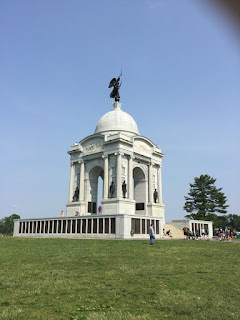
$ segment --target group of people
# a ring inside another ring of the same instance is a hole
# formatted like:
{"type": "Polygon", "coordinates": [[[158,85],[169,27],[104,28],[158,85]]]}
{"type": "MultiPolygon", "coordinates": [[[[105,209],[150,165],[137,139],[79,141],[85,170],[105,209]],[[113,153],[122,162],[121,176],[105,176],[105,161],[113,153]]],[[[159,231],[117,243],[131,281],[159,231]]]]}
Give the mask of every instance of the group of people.
{"type": "Polygon", "coordinates": [[[184,235],[186,240],[187,239],[199,239],[197,238],[207,239],[205,238],[209,235],[209,231],[207,229],[206,231],[204,227],[203,226],[200,230],[196,230],[196,232],[190,231],[190,230],[186,225],[183,229],[184,235]]]}
{"type": "Polygon", "coordinates": [[[221,241],[225,239],[232,239],[233,235],[233,233],[230,227],[226,227],[224,230],[221,226],[216,232],[216,234],[215,235],[220,238],[220,242],[221,241]]]}
{"type": "Polygon", "coordinates": [[[166,231],[164,228],[163,231],[164,236],[167,236],[172,237],[171,230],[170,229],[166,231]]]}

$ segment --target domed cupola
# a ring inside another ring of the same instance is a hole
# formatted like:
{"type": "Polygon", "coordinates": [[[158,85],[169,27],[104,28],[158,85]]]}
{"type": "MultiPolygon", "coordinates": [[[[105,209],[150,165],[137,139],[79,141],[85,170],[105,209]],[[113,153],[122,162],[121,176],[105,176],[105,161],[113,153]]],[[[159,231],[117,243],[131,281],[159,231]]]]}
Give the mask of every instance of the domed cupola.
{"type": "Polygon", "coordinates": [[[95,134],[101,133],[101,134],[120,132],[124,132],[134,136],[136,135],[140,135],[138,129],[137,125],[133,118],[127,113],[121,110],[121,105],[122,104],[117,101],[113,103],[114,109],[103,116],[102,116],[98,122],[95,130],[95,134]]]}

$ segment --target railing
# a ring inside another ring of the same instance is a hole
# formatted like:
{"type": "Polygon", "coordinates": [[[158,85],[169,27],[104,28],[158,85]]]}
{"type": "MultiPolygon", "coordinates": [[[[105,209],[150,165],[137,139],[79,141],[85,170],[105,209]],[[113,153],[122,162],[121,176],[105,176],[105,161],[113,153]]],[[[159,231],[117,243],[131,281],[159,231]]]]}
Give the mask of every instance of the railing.
{"type": "Polygon", "coordinates": [[[162,218],[137,216],[127,215],[87,215],[89,216],[69,217],[48,218],[40,219],[18,219],[14,221],[14,236],[25,237],[69,237],[92,238],[108,238],[127,239],[134,235],[134,238],[147,238],[149,230],[150,224],[154,223],[155,233],[159,238],[162,237],[162,218]]]}
{"type": "Polygon", "coordinates": [[[85,218],[83,217],[69,218],[65,218],[53,219],[29,220],[19,220],[18,233],[20,235],[26,234],[31,235],[39,235],[43,234],[54,235],[61,235],[89,234],[110,234],[115,235],[116,225],[115,216],[114,218],[104,217],[106,218],[100,217],[85,218]]]}

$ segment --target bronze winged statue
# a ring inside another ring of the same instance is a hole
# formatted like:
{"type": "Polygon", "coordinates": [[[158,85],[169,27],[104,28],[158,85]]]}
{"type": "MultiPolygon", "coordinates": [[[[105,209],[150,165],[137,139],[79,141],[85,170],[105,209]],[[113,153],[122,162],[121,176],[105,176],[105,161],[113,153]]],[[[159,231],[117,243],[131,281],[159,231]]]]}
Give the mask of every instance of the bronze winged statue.
{"type": "Polygon", "coordinates": [[[119,90],[121,86],[122,82],[120,84],[120,78],[122,74],[122,71],[120,75],[117,79],[115,78],[112,79],[109,84],[109,88],[113,87],[113,89],[111,93],[110,94],[110,98],[115,98],[115,102],[119,102],[120,100],[119,90]]]}

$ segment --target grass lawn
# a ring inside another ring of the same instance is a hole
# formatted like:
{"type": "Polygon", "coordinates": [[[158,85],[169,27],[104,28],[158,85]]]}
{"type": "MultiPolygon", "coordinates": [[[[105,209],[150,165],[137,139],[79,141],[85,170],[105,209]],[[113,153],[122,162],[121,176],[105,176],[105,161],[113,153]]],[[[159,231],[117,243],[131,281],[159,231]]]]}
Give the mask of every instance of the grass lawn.
{"type": "Polygon", "coordinates": [[[71,320],[84,319],[193,319],[199,320],[204,319],[212,320],[217,319],[240,319],[240,242],[221,242],[177,240],[165,241],[156,241],[154,246],[150,246],[148,241],[142,241],[58,239],[30,239],[6,237],[0,237],[0,319],[26,320],[31,319],[67,319],[71,320]]]}

